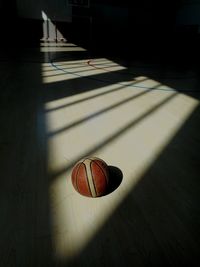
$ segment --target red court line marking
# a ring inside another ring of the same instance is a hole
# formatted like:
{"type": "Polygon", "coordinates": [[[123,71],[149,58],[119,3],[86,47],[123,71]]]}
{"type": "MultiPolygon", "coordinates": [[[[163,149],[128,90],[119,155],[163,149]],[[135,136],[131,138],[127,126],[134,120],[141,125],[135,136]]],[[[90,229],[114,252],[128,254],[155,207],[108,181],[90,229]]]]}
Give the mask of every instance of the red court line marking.
{"type": "Polygon", "coordinates": [[[93,64],[90,62],[93,60],[88,60],[87,63],[88,65],[96,69],[98,69],[103,70],[107,72],[108,70],[108,68],[98,67],[97,67],[93,64]]]}

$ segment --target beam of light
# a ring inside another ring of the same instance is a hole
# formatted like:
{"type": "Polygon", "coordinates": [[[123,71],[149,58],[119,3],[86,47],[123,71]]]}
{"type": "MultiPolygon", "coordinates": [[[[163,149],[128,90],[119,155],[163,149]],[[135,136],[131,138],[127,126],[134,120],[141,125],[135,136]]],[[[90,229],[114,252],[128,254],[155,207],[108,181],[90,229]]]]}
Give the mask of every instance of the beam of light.
{"type": "MultiPolygon", "coordinates": [[[[48,170],[50,174],[60,169],[66,168],[66,172],[62,173],[55,178],[52,182],[49,190],[51,202],[53,244],[55,251],[55,257],[61,260],[67,261],[76,256],[89,242],[117,208],[130,191],[132,190],[146,171],[153,163],[180,129],[198,105],[198,101],[188,96],[174,92],[152,91],[150,92],[109,110],[85,122],[53,136],[49,138],[48,145],[49,156],[48,163],[48,170]],[[122,183],[118,189],[111,194],[101,198],[93,199],[83,197],[76,192],[73,188],[70,177],[71,171],[71,163],[77,159],[80,155],[87,155],[88,150],[93,152],[92,154],[104,159],[109,165],[113,165],[121,169],[124,177],[122,183]],[[98,147],[96,151],[92,151],[94,147],[98,147]]],[[[101,88],[46,103],[46,109],[58,107],[63,104],[63,108],[55,110],[46,114],[48,129],[48,133],[77,120],[97,112],[103,108],[107,108],[114,105],[118,102],[138,94],[138,90],[124,86],[124,90],[117,90],[119,84],[113,84],[101,88]],[[113,90],[112,93],[93,98],[89,97],[101,91],[113,90]],[[72,101],[78,101],[77,104],[69,105],[72,101]],[[86,101],[80,101],[88,97],[86,101]]],[[[148,78],[143,81],[143,77],[138,77],[139,81],[147,86],[151,87],[156,85],[164,87],[166,85],[160,85],[158,82],[148,78]]]]}
{"type": "MultiPolygon", "coordinates": [[[[46,103],[45,110],[50,111],[46,113],[47,127],[47,134],[52,133],[48,141],[48,171],[50,177],[54,177],[49,188],[52,221],[51,225],[53,245],[56,258],[65,262],[77,256],[91,240],[122,202],[127,195],[139,181],[142,176],[155,161],[199,104],[197,100],[183,94],[178,94],[176,90],[147,77],[140,76],[118,83],[113,80],[111,84],[103,84],[97,81],[90,82],[95,89],[86,91],[80,88],[84,86],[82,78],[80,83],[74,75],[76,71],[87,77],[112,71],[123,70],[122,66],[104,58],[95,59],[96,68],[85,66],[85,60],[68,60],[56,62],[57,66],[73,73],[61,73],[48,63],[42,64],[43,84],[70,80],[75,81],[66,85],[66,96],[46,103]],[[110,165],[114,165],[123,171],[123,181],[118,189],[105,197],[94,199],[83,197],[74,190],[71,181],[71,170],[73,165],[79,158],[88,154],[102,158],[110,165]],[[149,88],[171,89],[171,91],[154,91],[149,88]],[[141,87],[130,87],[136,83],[141,87]],[[51,77],[52,73],[60,75],[55,75],[51,77]]],[[[46,51],[50,52],[49,47],[45,47],[46,51]]],[[[56,47],[52,47],[52,51],[56,51],[56,47]]]]}
{"type": "MultiPolygon", "coordinates": [[[[55,24],[47,15],[44,11],[41,11],[41,15],[43,20],[43,36],[41,40],[42,41],[56,41],[54,40],[59,39],[61,40],[66,41],[64,37],[60,31],[57,28],[55,24]]],[[[42,45],[40,51],[41,52],[49,52],[52,49],[49,48],[51,48],[55,50],[54,47],[50,46],[45,47],[47,46],[42,45]],[[46,50],[49,49],[50,49],[50,50],[46,50]]],[[[64,50],[64,47],[59,47],[60,49],[63,48],[64,50]]],[[[55,47],[55,44],[54,45],[55,47]]]]}
{"type": "Polygon", "coordinates": [[[51,101],[46,105],[45,110],[47,112],[51,112],[56,110],[60,110],[67,107],[74,105],[80,104],[82,102],[88,101],[88,100],[111,94],[112,93],[114,92],[123,90],[128,86],[129,87],[134,85],[135,86],[142,81],[147,80],[149,79],[145,77],[138,77],[134,79],[135,81],[131,83],[130,83],[126,86],[124,85],[116,85],[116,84],[103,87],[100,88],[100,90],[98,89],[89,90],[88,92],[79,93],[79,94],[68,97],[64,97],[60,99],[51,101]]]}

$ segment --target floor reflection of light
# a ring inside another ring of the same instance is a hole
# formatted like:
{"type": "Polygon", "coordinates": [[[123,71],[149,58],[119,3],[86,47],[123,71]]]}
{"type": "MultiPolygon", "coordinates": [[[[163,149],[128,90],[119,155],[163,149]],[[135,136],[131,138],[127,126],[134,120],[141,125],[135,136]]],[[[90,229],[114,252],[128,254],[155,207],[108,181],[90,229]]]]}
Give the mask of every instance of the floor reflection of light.
{"type": "MultiPolygon", "coordinates": [[[[63,59],[62,61],[58,61],[54,56],[52,53],[53,64],[51,63],[47,63],[43,64],[42,69],[43,84],[44,83],[49,83],[67,80],[80,78],[82,77],[86,77],[107,73],[113,73],[117,71],[123,70],[126,68],[115,63],[114,65],[112,61],[107,61],[111,64],[113,65],[107,65],[106,68],[102,67],[94,67],[93,65],[89,65],[87,59],[74,61],[63,59]]],[[[54,51],[50,48],[52,47],[47,47],[44,51],[47,52],[52,52],[54,51]]],[[[61,48],[63,49],[67,49],[65,50],[71,52],[71,49],[67,48],[61,48]]],[[[42,52],[44,50],[42,48],[41,50],[42,52]]],[[[77,48],[77,52],[79,48],[80,47],[77,48]]],[[[59,49],[58,51],[63,51],[59,49]]]]}
{"type": "MultiPolygon", "coordinates": [[[[172,91],[151,91],[132,100],[124,103],[99,115],[67,130],[51,136],[48,141],[48,168],[49,174],[55,173],[61,169],[67,170],[51,181],[49,192],[51,201],[52,227],[52,236],[54,249],[56,258],[66,261],[76,256],[87,245],[122,202],[127,195],[134,187],[138,183],[142,176],[155,161],[200,103],[196,100],[183,94],[178,94],[171,87],[172,91]],[[120,168],[123,173],[123,181],[119,188],[111,194],[101,198],[93,199],[83,197],[76,192],[73,188],[70,177],[72,164],[82,155],[86,156],[88,151],[93,151],[92,156],[93,155],[102,158],[109,164],[120,168]],[[97,150],[93,150],[100,142],[102,144],[97,150]],[[165,102],[168,97],[171,100],[165,102]],[[164,104],[159,106],[159,102],[164,104]],[[157,109],[153,109],[157,104],[157,109]],[[137,124],[131,122],[138,121],[137,124]],[[132,123],[135,127],[131,127],[132,123]]],[[[96,89],[76,94],[52,101],[46,103],[45,109],[53,111],[46,113],[48,132],[52,132],[89,115],[95,113],[104,108],[107,108],[124,99],[130,98],[142,91],[148,90],[140,88],[127,87],[125,81],[123,90],[117,90],[120,84],[105,85],[104,87],[96,86],[96,89]],[[91,98],[101,91],[106,92],[112,90],[110,94],[103,94],[98,97],[91,98]],[[87,99],[88,96],[88,100],[80,101],[82,99],[87,99]]],[[[156,86],[169,89],[170,88],[146,77],[137,77],[139,84],[150,88],[156,86]]]]}
{"type": "MultiPolygon", "coordinates": [[[[98,150],[94,155],[103,158],[108,164],[118,166],[123,172],[124,178],[120,187],[113,193],[102,198],[96,199],[91,199],[80,196],[74,190],[71,183],[70,174],[70,169],[55,179],[52,183],[50,189],[53,222],[52,227],[56,257],[68,259],[75,256],[89,241],[109,218],[115,210],[138,181],[142,175],[151,165],[181,127],[185,121],[193,111],[197,105],[197,101],[182,95],[178,95],[168,103],[162,107],[155,113],[151,115],[139,123],[134,128],[130,128],[127,132],[104,147],[98,150]],[[183,110],[176,116],[176,107],[185,101],[188,101],[183,110]]],[[[61,134],[56,135],[49,139],[49,172],[69,166],[80,155],[106,138],[116,131],[121,128],[134,118],[134,113],[139,114],[133,106],[136,105],[138,110],[148,109],[148,97],[150,105],[153,105],[153,95],[147,95],[141,100],[133,102],[101,116],[61,134]],[[143,104],[143,108],[139,107],[143,104]]],[[[77,106],[70,111],[67,108],[61,117],[61,112],[48,114],[49,130],[55,127],[58,119],[66,123],[67,111],[72,115],[81,112],[81,116],[87,111],[77,106]]],[[[90,105],[90,112],[92,112],[97,108],[95,103],[90,105]]],[[[156,97],[156,101],[163,98],[161,95],[156,97]]]]}
{"type": "Polygon", "coordinates": [[[61,52],[71,52],[75,51],[77,52],[82,51],[86,51],[86,49],[78,47],[68,46],[70,47],[64,46],[55,47],[49,46],[45,46],[40,48],[40,52],[56,52],[54,51],[61,52]]]}

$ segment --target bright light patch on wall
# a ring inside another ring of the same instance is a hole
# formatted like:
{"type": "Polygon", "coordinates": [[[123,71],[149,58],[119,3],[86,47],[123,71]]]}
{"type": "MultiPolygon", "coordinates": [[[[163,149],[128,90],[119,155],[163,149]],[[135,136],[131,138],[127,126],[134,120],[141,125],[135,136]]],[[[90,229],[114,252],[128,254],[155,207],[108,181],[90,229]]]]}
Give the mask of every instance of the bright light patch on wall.
{"type": "MultiPolygon", "coordinates": [[[[50,137],[48,143],[49,156],[48,161],[48,170],[53,179],[50,188],[53,245],[55,250],[55,257],[66,261],[76,256],[91,240],[138,182],[142,176],[155,161],[200,103],[196,100],[174,91],[153,91],[142,88],[136,88],[114,83],[112,85],[108,85],[74,95],[68,95],[64,98],[46,103],[48,133],[50,137]],[[108,164],[118,167],[123,173],[123,181],[116,191],[102,198],[92,199],[81,196],[73,189],[70,176],[73,163],[83,156],[93,155],[104,159],[108,164]]],[[[160,83],[146,77],[139,77],[133,81],[148,88],[155,87],[164,87],[160,83]]]]}
{"type": "Polygon", "coordinates": [[[42,17],[44,21],[48,20],[48,18],[45,12],[44,11],[40,11],[42,12],[42,17]]]}
{"type": "MultiPolygon", "coordinates": [[[[61,40],[66,41],[64,37],[61,32],[60,32],[56,26],[52,21],[47,15],[44,11],[41,11],[41,15],[43,20],[43,36],[41,40],[46,41],[50,41],[61,40]]],[[[51,50],[54,51],[54,48],[52,47],[41,47],[41,52],[46,52],[51,50]]],[[[63,47],[59,47],[60,51],[65,51],[63,47]]]]}

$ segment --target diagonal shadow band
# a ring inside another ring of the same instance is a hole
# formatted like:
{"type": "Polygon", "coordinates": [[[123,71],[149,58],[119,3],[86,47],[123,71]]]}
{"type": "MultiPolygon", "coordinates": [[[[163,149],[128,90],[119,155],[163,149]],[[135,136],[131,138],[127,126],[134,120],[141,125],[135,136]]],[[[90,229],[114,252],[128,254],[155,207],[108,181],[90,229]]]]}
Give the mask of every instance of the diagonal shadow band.
{"type": "Polygon", "coordinates": [[[107,138],[103,140],[98,144],[92,148],[87,150],[71,162],[67,164],[67,166],[57,171],[52,172],[49,176],[51,180],[55,179],[58,176],[71,169],[77,161],[81,160],[80,159],[92,154],[96,153],[96,152],[101,150],[104,147],[118,138],[123,134],[124,134],[129,130],[134,127],[140,122],[146,118],[150,115],[151,115],[155,112],[161,107],[169,102],[173,99],[178,95],[178,92],[174,92],[176,93],[173,93],[162,101],[155,105],[147,111],[137,118],[132,121],[126,125],[121,129],[116,132],[107,138]]]}
{"type": "MultiPolygon", "coordinates": [[[[104,113],[114,109],[137,98],[146,94],[150,92],[152,90],[149,90],[145,91],[133,96],[134,97],[129,97],[124,100],[114,104],[106,108],[94,113],[89,115],[82,119],[76,121],[60,129],[50,133],[46,136],[51,137],[64,131],[68,130],[81,124],[89,120],[94,118],[95,117],[102,115],[104,113]]],[[[159,84],[158,86],[160,86],[159,84]]]]}
{"type": "MultiPolygon", "coordinates": [[[[78,70],[72,71],[72,69],[71,71],[72,67],[70,67],[70,72],[69,74],[75,75],[78,74],[84,77],[84,73],[88,73],[86,74],[89,75],[89,72],[94,71],[94,70],[89,67],[87,66],[88,65],[84,66],[75,67],[80,69],[82,70],[78,70]],[[86,69],[81,69],[84,68],[86,69]]],[[[58,73],[53,73],[55,74],[51,73],[52,74],[47,73],[45,74],[43,71],[43,77],[46,77],[44,78],[59,76],[68,75],[68,71],[69,72],[68,68],[62,68],[62,72],[61,74],[61,69],[59,70],[60,72],[58,73]]],[[[58,71],[58,70],[56,67],[54,71],[58,71]]],[[[48,72],[50,71],[45,71],[48,72]]],[[[75,68],[74,66],[73,68],[75,68]]]]}
{"type": "MultiPolygon", "coordinates": [[[[82,68],[88,68],[88,66],[84,63],[79,62],[75,63],[69,63],[64,65],[66,65],[69,67],[66,67],[63,66],[64,64],[60,64],[56,66],[62,67],[63,70],[68,70],[69,68],[72,69],[76,69],[81,67],[82,68]],[[73,66],[74,65],[76,66],[73,66]]],[[[53,73],[58,70],[54,67],[53,69],[51,65],[50,65],[46,67],[46,70],[45,67],[42,73],[53,73]]],[[[53,74],[49,76],[54,76],[54,74],[53,74]]]]}
{"type": "Polygon", "coordinates": [[[49,112],[54,111],[59,109],[64,108],[77,104],[84,102],[88,100],[92,99],[108,94],[122,90],[124,90],[126,88],[132,86],[130,85],[135,85],[137,84],[145,81],[149,79],[145,78],[139,81],[136,81],[132,83],[129,85],[120,86],[120,87],[108,90],[109,91],[99,93],[95,95],[90,96],[85,98],[83,98],[79,100],[75,101],[62,105],[61,106],[49,109],[46,109],[46,112],[49,112]]]}
{"type": "MultiPolygon", "coordinates": [[[[75,80],[77,77],[82,78],[87,80],[91,80],[99,82],[106,84],[111,82],[111,80],[113,84],[114,79],[115,77],[115,83],[119,82],[119,79],[121,82],[121,78],[120,80],[119,77],[122,71],[120,70],[116,70],[112,72],[97,73],[89,75],[90,76],[86,75],[84,76],[78,73],[79,72],[75,72],[68,70],[64,69],[57,65],[52,61],[50,62],[52,66],[52,67],[64,73],[64,74],[68,74],[73,75],[74,78],[71,78],[71,80],[75,80]],[[107,78],[102,79],[99,77],[106,74],[107,78]]],[[[128,76],[126,80],[130,80],[128,78],[128,76]]]]}

